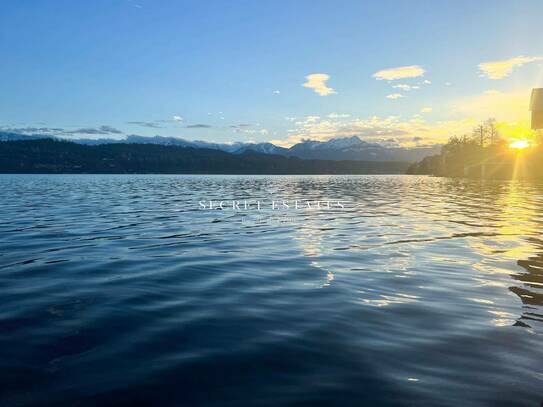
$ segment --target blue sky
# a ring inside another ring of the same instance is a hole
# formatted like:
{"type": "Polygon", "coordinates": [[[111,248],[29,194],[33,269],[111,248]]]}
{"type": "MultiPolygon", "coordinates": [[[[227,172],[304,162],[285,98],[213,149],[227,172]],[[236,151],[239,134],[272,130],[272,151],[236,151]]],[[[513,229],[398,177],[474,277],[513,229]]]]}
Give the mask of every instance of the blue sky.
{"type": "Polygon", "coordinates": [[[324,139],[353,135],[383,143],[408,145],[438,143],[451,134],[466,131],[477,121],[492,116],[505,123],[526,120],[529,89],[543,85],[541,28],[543,12],[542,1],[287,1],[153,1],[149,0],[65,1],[10,1],[3,2],[0,17],[0,48],[3,59],[0,78],[0,127],[22,131],[60,129],[68,137],[121,137],[126,134],[173,136],[211,141],[270,141],[289,145],[304,138],[324,139]],[[380,81],[378,71],[389,70],[380,81]]]}

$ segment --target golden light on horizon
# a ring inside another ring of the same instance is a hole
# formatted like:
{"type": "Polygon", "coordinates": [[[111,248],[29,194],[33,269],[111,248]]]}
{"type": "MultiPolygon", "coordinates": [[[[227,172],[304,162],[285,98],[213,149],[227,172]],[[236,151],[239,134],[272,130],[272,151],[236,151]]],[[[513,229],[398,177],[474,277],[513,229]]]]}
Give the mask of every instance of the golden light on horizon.
{"type": "Polygon", "coordinates": [[[522,139],[524,140],[517,140],[510,143],[509,146],[510,148],[520,150],[530,147],[530,143],[526,140],[522,139]]]}

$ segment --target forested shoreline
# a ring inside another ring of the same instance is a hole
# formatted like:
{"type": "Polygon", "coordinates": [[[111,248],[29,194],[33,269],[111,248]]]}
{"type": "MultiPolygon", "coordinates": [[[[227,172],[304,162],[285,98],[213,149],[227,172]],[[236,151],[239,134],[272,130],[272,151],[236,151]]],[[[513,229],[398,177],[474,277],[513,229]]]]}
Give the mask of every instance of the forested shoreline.
{"type": "Polygon", "coordinates": [[[514,144],[502,137],[496,126],[494,121],[490,120],[475,127],[472,134],[459,137],[453,136],[442,148],[440,154],[426,157],[422,160],[409,166],[407,173],[412,174],[457,177],[503,179],[521,178],[526,179],[543,179],[543,147],[541,137],[533,133],[529,144],[522,148],[511,148],[514,144]]]}
{"type": "Polygon", "coordinates": [[[111,144],[91,146],[62,141],[44,139],[28,141],[10,141],[0,142],[0,173],[51,173],[55,174],[84,173],[112,173],[116,174],[129,173],[198,174],[403,174],[409,166],[409,162],[343,161],[304,159],[247,151],[241,154],[233,154],[218,150],[146,144],[111,144]]]}

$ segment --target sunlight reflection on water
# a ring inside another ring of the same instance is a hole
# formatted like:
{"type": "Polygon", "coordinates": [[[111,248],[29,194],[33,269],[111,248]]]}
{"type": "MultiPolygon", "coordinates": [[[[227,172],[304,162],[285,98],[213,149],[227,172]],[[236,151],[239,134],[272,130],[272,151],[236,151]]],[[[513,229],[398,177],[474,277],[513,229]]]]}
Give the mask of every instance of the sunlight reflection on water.
{"type": "Polygon", "coordinates": [[[1,404],[12,405],[39,404],[45,397],[52,403],[89,405],[141,401],[164,405],[299,403],[395,405],[421,403],[432,405],[529,405],[541,402],[543,335],[543,183],[475,181],[410,176],[93,176],[0,175],[0,294],[3,299],[0,315],[1,404]],[[346,207],[320,211],[263,211],[200,210],[199,200],[276,198],[315,200],[330,198],[346,200],[346,207]]]}

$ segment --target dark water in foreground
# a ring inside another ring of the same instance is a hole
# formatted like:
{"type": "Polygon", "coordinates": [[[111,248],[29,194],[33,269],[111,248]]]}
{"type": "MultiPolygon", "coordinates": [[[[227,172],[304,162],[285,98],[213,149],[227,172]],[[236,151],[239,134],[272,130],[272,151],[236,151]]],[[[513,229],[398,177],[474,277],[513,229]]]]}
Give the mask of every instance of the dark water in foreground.
{"type": "Polygon", "coordinates": [[[469,181],[403,176],[274,177],[168,176],[0,176],[0,406],[37,405],[309,405],[427,405],[431,406],[538,405],[543,399],[543,184],[469,181]],[[246,198],[346,199],[346,210],[237,212],[199,210],[198,200],[246,198]]]}

